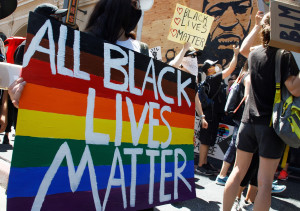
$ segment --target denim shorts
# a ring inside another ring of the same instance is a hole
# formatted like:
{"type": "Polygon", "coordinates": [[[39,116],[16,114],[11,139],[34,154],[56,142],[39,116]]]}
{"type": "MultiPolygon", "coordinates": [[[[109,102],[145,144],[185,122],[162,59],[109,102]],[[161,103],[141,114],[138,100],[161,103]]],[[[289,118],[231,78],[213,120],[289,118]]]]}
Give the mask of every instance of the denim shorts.
{"type": "Polygon", "coordinates": [[[235,160],[236,152],[236,141],[239,128],[240,122],[234,121],[235,124],[233,132],[231,141],[229,146],[224,156],[224,161],[228,163],[233,164],[235,160]]]}

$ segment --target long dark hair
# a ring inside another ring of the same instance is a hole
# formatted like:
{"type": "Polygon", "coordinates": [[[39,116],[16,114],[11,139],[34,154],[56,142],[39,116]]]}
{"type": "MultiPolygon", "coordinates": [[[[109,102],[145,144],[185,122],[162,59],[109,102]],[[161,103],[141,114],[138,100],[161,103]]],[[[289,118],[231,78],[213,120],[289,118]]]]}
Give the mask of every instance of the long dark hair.
{"type": "MultiPolygon", "coordinates": [[[[90,17],[85,30],[91,33],[100,38],[112,43],[116,43],[116,42],[123,32],[122,29],[126,29],[130,22],[130,12],[132,7],[131,4],[131,0],[99,0],[94,9],[90,17]]],[[[128,37],[132,37],[128,34],[124,34],[128,37]]]]}

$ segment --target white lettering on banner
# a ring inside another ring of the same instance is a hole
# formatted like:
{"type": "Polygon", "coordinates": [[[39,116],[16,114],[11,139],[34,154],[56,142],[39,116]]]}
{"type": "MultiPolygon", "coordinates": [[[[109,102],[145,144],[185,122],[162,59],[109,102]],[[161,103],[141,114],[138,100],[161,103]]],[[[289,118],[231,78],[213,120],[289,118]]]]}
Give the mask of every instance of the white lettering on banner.
{"type": "Polygon", "coordinates": [[[90,75],[87,73],[80,70],[80,31],[76,30],[74,30],[74,42],[73,46],[74,68],[74,77],[85,80],[90,80],[90,75]]]}
{"type": "Polygon", "coordinates": [[[24,55],[23,62],[23,67],[26,67],[29,63],[29,62],[36,51],[38,51],[49,55],[52,75],[53,74],[54,76],[56,73],[55,60],[55,45],[53,37],[53,31],[52,26],[50,20],[47,20],[44,24],[39,30],[33,38],[27,50],[24,55]],[[49,49],[43,48],[45,47],[40,46],[41,40],[42,42],[43,37],[48,31],[49,49]]]}
{"type": "MultiPolygon", "coordinates": [[[[90,80],[90,75],[87,73],[80,70],[80,32],[75,30],[74,32],[73,55],[74,53],[74,73],[72,70],[65,67],[66,42],[68,29],[66,25],[61,25],[60,30],[58,42],[57,63],[57,73],[66,76],[79,78],[85,80],[90,80]]],[[[28,66],[30,60],[36,51],[38,51],[49,55],[50,61],[51,72],[54,76],[56,74],[55,59],[55,44],[53,36],[53,31],[52,26],[50,20],[47,20],[44,24],[39,30],[33,38],[25,54],[24,53],[23,67],[28,66]],[[43,48],[40,44],[47,31],[49,45],[49,49],[43,48]]]]}
{"type": "Polygon", "coordinates": [[[104,145],[108,145],[109,143],[110,138],[108,134],[98,133],[93,132],[94,126],[94,125],[93,121],[94,117],[95,97],[96,95],[95,89],[91,88],[89,88],[87,102],[86,122],[85,129],[85,136],[86,142],[87,144],[104,145]]]}
{"type": "Polygon", "coordinates": [[[65,157],[66,158],[68,170],[68,174],[70,183],[70,187],[73,193],[76,191],[80,182],[84,171],[87,164],[89,170],[90,180],[92,191],[95,207],[97,211],[101,211],[101,205],[99,196],[98,191],[95,171],[92,159],[88,144],[86,146],[79,164],[76,171],[75,166],[72,157],[70,149],[66,141],[61,145],[54,158],[41,183],[31,209],[33,211],[37,211],[41,210],[44,200],[52,181],[58,170],[65,157]]]}
{"type": "Polygon", "coordinates": [[[187,101],[189,107],[191,106],[191,102],[187,94],[184,89],[186,87],[190,84],[191,84],[191,78],[187,79],[184,83],[181,83],[181,70],[177,70],[177,87],[178,85],[177,92],[178,102],[178,106],[181,106],[182,105],[181,94],[183,95],[186,100],[186,103],[187,101]]]}
{"type": "Polygon", "coordinates": [[[154,63],[152,57],[150,61],[151,62],[149,62],[146,74],[144,80],[142,90],[142,94],[144,94],[145,87],[147,82],[152,83],[153,87],[154,95],[156,100],[158,100],[157,86],[156,82],[155,73],[155,68],[154,63]],[[152,70],[152,79],[150,76],[149,78],[150,70],[152,70]]]}
{"type": "MultiPolygon", "coordinates": [[[[135,61],[134,56],[134,52],[129,51],[129,56],[127,56],[126,52],[119,47],[108,43],[104,43],[104,87],[115,90],[125,92],[129,92],[135,95],[140,96],[144,94],[147,83],[151,83],[153,87],[154,96],[157,101],[159,98],[158,94],[160,95],[161,99],[165,102],[169,104],[174,104],[174,99],[166,96],[162,88],[162,82],[164,75],[168,72],[175,74],[175,69],[171,67],[166,67],[162,69],[159,73],[158,77],[158,81],[156,83],[155,66],[152,57],[149,62],[141,90],[135,87],[134,74],[135,67],[134,64],[135,61]],[[124,75],[124,80],[123,84],[115,83],[111,82],[111,70],[113,69],[119,71],[124,75]],[[120,58],[111,58],[111,51],[116,51],[120,53],[124,57],[120,58]],[[128,65],[129,72],[127,75],[127,72],[123,66],[125,66],[128,65]]],[[[178,106],[182,106],[182,99],[181,95],[183,95],[189,107],[191,106],[191,102],[185,90],[186,87],[192,83],[191,77],[182,83],[181,71],[177,70],[177,82],[178,106]]]]}
{"type": "Polygon", "coordinates": [[[162,69],[159,74],[158,79],[158,90],[161,97],[166,103],[170,104],[174,104],[174,99],[171,98],[166,96],[163,91],[162,86],[162,80],[165,73],[170,72],[174,74],[175,73],[175,69],[171,67],[166,67],[162,69]]]}
{"type": "Polygon", "coordinates": [[[175,150],[175,156],[174,154],[175,159],[174,176],[174,200],[178,199],[178,178],[180,178],[188,188],[191,192],[192,188],[191,186],[181,173],[183,172],[186,166],[186,160],[187,160],[185,152],[182,149],[178,148],[176,149],[175,150]],[[178,166],[178,160],[179,154],[184,158],[184,162],[182,166],[179,169],[178,166]]]}
{"type": "Polygon", "coordinates": [[[128,86],[128,78],[127,71],[122,67],[128,64],[128,57],[125,51],[123,50],[118,46],[112,44],[106,43],[104,43],[104,87],[107,88],[119,91],[126,92],[127,92],[128,86]],[[124,76],[124,83],[122,84],[111,83],[111,71],[112,69],[119,70],[124,76]],[[113,50],[117,51],[123,55],[123,58],[111,58],[111,51],[113,50]]]}
{"type": "Polygon", "coordinates": [[[103,205],[103,209],[104,211],[108,200],[108,199],[110,192],[112,186],[121,186],[123,202],[123,206],[125,210],[127,207],[126,188],[125,184],[125,180],[124,169],[121,156],[118,147],[116,147],[115,151],[111,168],[110,176],[108,181],[108,185],[106,191],[104,200],[103,205]],[[114,177],[117,165],[117,160],[119,164],[120,165],[118,165],[120,173],[120,179],[114,177]]]}
{"type": "Polygon", "coordinates": [[[152,102],[150,102],[149,105],[150,105],[149,112],[149,128],[148,143],[148,147],[151,148],[158,148],[159,146],[159,141],[153,140],[153,127],[155,126],[159,126],[159,121],[158,119],[154,119],[153,115],[154,113],[153,109],[159,109],[160,107],[160,105],[156,103],[152,102]]]}
{"type": "Polygon", "coordinates": [[[60,34],[58,42],[58,46],[57,63],[57,71],[59,74],[71,77],[73,77],[73,71],[65,67],[65,54],[66,48],[67,30],[67,26],[63,25],[61,25],[60,30],[60,34]]]}
{"type": "Polygon", "coordinates": [[[146,155],[150,157],[150,171],[149,180],[150,178],[149,185],[149,190],[148,201],[149,205],[153,204],[154,190],[154,185],[155,169],[155,157],[158,157],[160,155],[160,151],[156,150],[146,150],[146,155]]]}
{"type": "MultiPolygon", "coordinates": [[[[137,125],[134,110],[132,102],[128,97],[126,97],[126,101],[128,109],[128,113],[130,120],[131,126],[132,142],[134,146],[137,146],[139,142],[140,136],[145,122],[147,113],[148,113],[149,107],[148,103],[145,103],[145,105],[141,116],[139,122],[137,127],[137,125]]],[[[149,132],[150,134],[150,131],[149,132]]]]}
{"type": "Polygon", "coordinates": [[[136,191],[136,177],[137,155],[141,155],[143,153],[143,149],[141,148],[124,148],[124,154],[130,154],[131,156],[131,177],[130,194],[130,205],[131,207],[135,207],[136,191]]]}
{"type": "Polygon", "coordinates": [[[139,89],[135,87],[135,82],[134,75],[135,69],[134,65],[135,61],[134,57],[134,53],[133,51],[129,51],[129,85],[130,93],[140,96],[142,96],[142,91],[139,89]]]}
{"type": "Polygon", "coordinates": [[[123,123],[122,119],[122,96],[121,94],[117,94],[116,97],[116,124],[115,141],[115,146],[119,146],[121,145],[122,133],[122,127],[123,123]]]}
{"type": "MultiPolygon", "coordinates": [[[[76,170],[73,160],[70,148],[65,141],[58,150],[52,162],[43,179],[39,188],[32,207],[31,211],[37,211],[41,210],[45,197],[52,182],[61,164],[66,157],[70,187],[73,193],[77,190],[82,178],[86,166],[88,166],[90,181],[94,203],[97,211],[105,210],[109,197],[112,186],[119,186],[121,189],[124,209],[127,209],[127,202],[125,182],[125,176],[122,158],[119,148],[117,146],[115,149],[109,177],[103,203],[103,207],[101,207],[96,178],[102,179],[100,174],[97,178],[89,145],[86,146],[78,166],[76,170]],[[119,167],[120,178],[115,178],[116,168],[119,167]]],[[[165,179],[173,176],[172,172],[166,172],[166,156],[171,156],[174,154],[173,158],[175,166],[174,167],[174,199],[178,199],[178,177],[182,180],[189,190],[191,191],[191,184],[185,179],[181,173],[183,172],[186,166],[186,161],[187,161],[185,152],[182,149],[178,148],[174,150],[161,150],[161,162],[160,164],[161,172],[159,194],[159,198],[160,202],[171,201],[171,194],[165,194],[165,179]],[[184,161],[182,166],[178,168],[179,158],[179,154],[183,157],[184,161]]],[[[138,155],[143,155],[144,153],[143,148],[123,148],[123,155],[131,155],[131,170],[130,179],[131,183],[130,188],[130,207],[135,207],[136,193],[137,165],[138,155]]],[[[160,150],[145,150],[146,154],[150,158],[149,185],[149,196],[148,201],[149,205],[153,204],[154,190],[155,166],[155,157],[160,156],[160,150]]]]}
{"type": "Polygon", "coordinates": [[[162,107],[162,108],[160,112],[160,115],[162,120],[167,127],[169,131],[169,135],[167,141],[162,143],[161,144],[161,148],[164,149],[168,147],[170,145],[172,137],[172,132],[171,128],[169,124],[165,119],[163,116],[163,112],[165,111],[169,111],[167,112],[171,113],[171,107],[167,106],[166,106],[162,107]]]}
{"type": "Polygon", "coordinates": [[[161,170],[160,187],[159,198],[160,202],[165,202],[171,200],[171,194],[165,194],[165,179],[171,177],[172,177],[172,173],[167,173],[166,170],[166,156],[174,155],[172,150],[164,150],[162,151],[161,160],[161,170]]]}

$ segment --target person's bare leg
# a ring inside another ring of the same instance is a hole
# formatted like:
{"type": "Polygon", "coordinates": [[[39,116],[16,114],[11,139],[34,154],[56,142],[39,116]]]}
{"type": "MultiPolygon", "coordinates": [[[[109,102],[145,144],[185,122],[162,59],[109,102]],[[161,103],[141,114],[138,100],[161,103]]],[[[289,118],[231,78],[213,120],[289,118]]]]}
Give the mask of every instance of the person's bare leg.
{"type": "Polygon", "coordinates": [[[254,203],[256,195],[257,195],[258,188],[257,187],[253,185],[249,185],[248,188],[245,200],[246,201],[250,203],[254,203]]]}
{"type": "Polygon", "coordinates": [[[254,210],[261,211],[265,211],[269,210],[271,203],[271,194],[272,184],[275,172],[279,163],[280,159],[273,159],[265,158],[260,156],[260,160],[258,174],[258,190],[257,195],[255,199],[254,206],[254,210]]]}
{"type": "Polygon", "coordinates": [[[207,158],[209,147],[209,145],[200,144],[199,151],[199,161],[198,166],[200,166],[201,168],[202,165],[207,163],[207,158]]]}
{"type": "Polygon", "coordinates": [[[237,149],[237,151],[235,163],[233,170],[230,175],[225,185],[225,187],[223,197],[223,211],[230,211],[237,195],[239,190],[240,184],[246,173],[250,165],[252,159],[253,153],[246,152],[241,150],[237,149]]]}
{"type": "Polygon", "coordinates": [[[227,175],[228,169],[230,168],[231,164],[225,161],[224,160],[220,171],[219,176],[224,177],[228,176],[227,175]]]}
{"type": "Polygon", "coordinates": [[[245,187],[240,186],[238,192],[237,196],[236,197],[240,199],[243,191],[245,188],[245,187]]]}

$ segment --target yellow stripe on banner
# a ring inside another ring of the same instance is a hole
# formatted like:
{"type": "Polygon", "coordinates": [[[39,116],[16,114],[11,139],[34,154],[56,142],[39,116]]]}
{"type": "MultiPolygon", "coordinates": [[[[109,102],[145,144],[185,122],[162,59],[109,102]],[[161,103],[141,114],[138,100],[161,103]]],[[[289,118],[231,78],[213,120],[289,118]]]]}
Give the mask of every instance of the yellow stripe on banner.
{"type": "MultiPolygon", "coordinates": [[[[23,109],[19,109],[18,118],[18,126],[16,131],[16,135],[23,136],[27,136],[45,138],[70,139],[85,140],[85,122],[86,118],[77,116],[60,114],[43,112],[23,109]]],[[[194,129],[179,128],[171,127],[172,135],[171,145],[193,144],[194,129]]],[[[110,135],[110,141],[114,143],[115,136],[116,120],[94,119],[94,132],[101,133],[105,133],[110,135]]],[[[153,139],[164,142],[168,139],[169,131],[167,127],[160,120],[161,126],[154,126],[153,139]]],[[[123,122],[122,142],[127,143],[132,143],[131,132],[131,126],[130,122],[123,122]]],[[[149,125],[145,123],[141,134],[139,144],[148,144],[148,137],[149,125]]]]}

